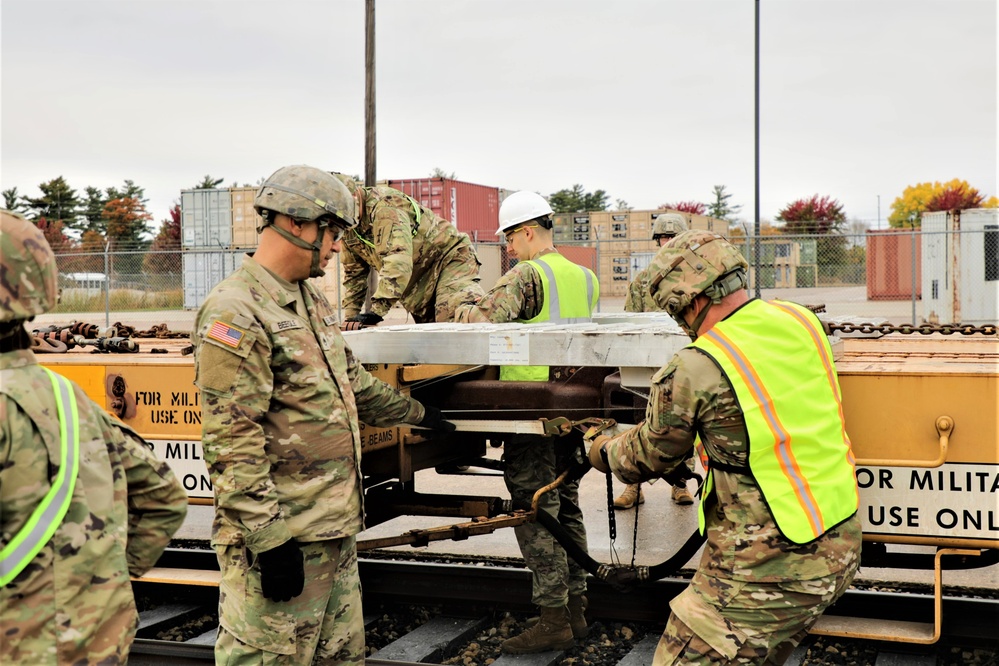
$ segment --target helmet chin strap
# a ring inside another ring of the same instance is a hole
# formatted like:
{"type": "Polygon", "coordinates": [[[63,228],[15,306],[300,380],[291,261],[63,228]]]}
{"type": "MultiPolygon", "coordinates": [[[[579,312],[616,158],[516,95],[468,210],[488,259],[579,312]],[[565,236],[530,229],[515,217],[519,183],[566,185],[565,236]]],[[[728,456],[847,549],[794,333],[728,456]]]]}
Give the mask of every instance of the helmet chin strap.
{"type": "MultiPolygon", "coordinates": [[[[690,337],[692,341],[696,341],[698,335],[698,331],[706,316],[708,311],[714,303],[710,301],[696,316],[692,324],[687,323],[682,312],[673,318],[680,328],[690,337]]],[[[688,308],[685,312],[690,309],[688,308]]]]}
{"type": "Polygon", "coordinates": [[[706,296],[709,301],[701,310],[695,318],[694,322],[688,326],[681,315],[677,321],[678,325],[695,341],[698,336],[698,331],[711,307],[721,302],[724,297],[746,286],[745,270],[737,269],[721,277],[700,295],[706,296]]]}
{"type": "Polygon", "coordinates": [[[326,229],[325,225],[319,224],[316,240],[311,244],[294,235],[277,225],[271,225],[272,229],[288,241],[300,248],[311,250],[312,254],[309,277],[313,278],[318,277],[323,277],[325,273],[320,266],[320,261],[323,241],[326,229]]]}

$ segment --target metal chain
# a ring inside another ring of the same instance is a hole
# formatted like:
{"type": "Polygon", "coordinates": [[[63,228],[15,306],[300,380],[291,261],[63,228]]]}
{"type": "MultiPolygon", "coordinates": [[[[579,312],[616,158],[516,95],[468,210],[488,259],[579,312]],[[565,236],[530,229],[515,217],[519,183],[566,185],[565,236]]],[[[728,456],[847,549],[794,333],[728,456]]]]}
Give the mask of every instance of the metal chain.
{"type": "Polygon", "coordinates": [[[970,335],[981,334],[989,336],[996,336],[999,331],[999,326],[992,324],[977,326],[957,324],[933,324],[927,323],[919,325],[905,324],[896,325],[888,323],[880,324],[845,322],[841,323],[828,323],[829,332],[834,332],[870,334],[875,333],[887,334],[892,333],[929,335],[935,333],[950,335],[957,333],[964,335],[970,335]]]}

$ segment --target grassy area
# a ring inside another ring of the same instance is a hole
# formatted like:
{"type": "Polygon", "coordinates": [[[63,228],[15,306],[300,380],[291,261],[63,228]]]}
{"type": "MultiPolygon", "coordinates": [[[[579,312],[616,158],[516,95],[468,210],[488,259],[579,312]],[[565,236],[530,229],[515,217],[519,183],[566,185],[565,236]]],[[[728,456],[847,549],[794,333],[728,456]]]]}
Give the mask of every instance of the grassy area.
{"type": "Polygon", "coordinates": [[[108,303],[111,311],[160,310],[183,309],[183,290],[179,289],[156,292],[126,289],[111,291],[109,300],[105,299],[104,291],[76,289],[65,289],[61,293],[59,303],[53,312],[104,312],[108,303]]]}

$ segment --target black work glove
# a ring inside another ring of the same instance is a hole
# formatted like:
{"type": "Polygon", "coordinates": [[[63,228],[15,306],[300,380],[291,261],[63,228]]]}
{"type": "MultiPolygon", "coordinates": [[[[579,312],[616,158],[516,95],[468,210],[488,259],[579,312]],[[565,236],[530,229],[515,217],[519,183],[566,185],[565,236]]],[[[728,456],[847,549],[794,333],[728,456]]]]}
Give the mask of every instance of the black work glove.
{"type": "Polygon", "coordinates": [[[570,483],[579,480],[592,468],[584,447],[581,440],[578,445],[574,447],[572,451],[567,452],[559,462],[558,473],[560,475],[564,472],[568,472],[565,483],[570,483]]]}
{"type": "Polygon", "coordinates": [[[349,322],[357,322],[362,326],[374,326],[383,321],[383,317],[374,313],[369,312],[365,313],[361,313],[344,321],[349,322]]]}
{"type": "Polygon", "coordinates": [[[304,586],[304,557],[297,542],[292,539],[277,547],[260,553],[256,555],[259,566],[262,592],[264,597],[273,601],[280,602],[288,601],[302,593],[304,586]]]}
{"type": "Polygon", "coordinates": [[[428,405],[424,405],[425,413],[424,417],[416,426],[420,428],[424,428],[436,430],[444,432],[453,432],[456,428],[455,424],[448,421],[443,418],[441,410],[433,406],[428,405]]]}

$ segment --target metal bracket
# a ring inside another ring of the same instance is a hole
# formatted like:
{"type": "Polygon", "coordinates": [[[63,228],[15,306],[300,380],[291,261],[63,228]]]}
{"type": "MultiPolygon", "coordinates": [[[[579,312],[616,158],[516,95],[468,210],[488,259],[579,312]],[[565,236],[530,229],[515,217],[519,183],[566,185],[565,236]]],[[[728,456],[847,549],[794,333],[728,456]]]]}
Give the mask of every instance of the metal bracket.
{"type": "Polygon", "coordinates": [[[978,556],[982,553],[976,550],[960,549],[939,549],[936,554],[934,562],[934,615],[933,622],[927,623],[881,619],[875,625],[870,618],[843,617],[827,615],[822,615],[808,633],[818,635],[930,645],[937,642],[941,636],[942,616],[942,571],[941,558],[945,555],[957,555],[978,556]],[[876,633],[869,630],[873,626],[879,627],[883,633],[876,633]]]}

